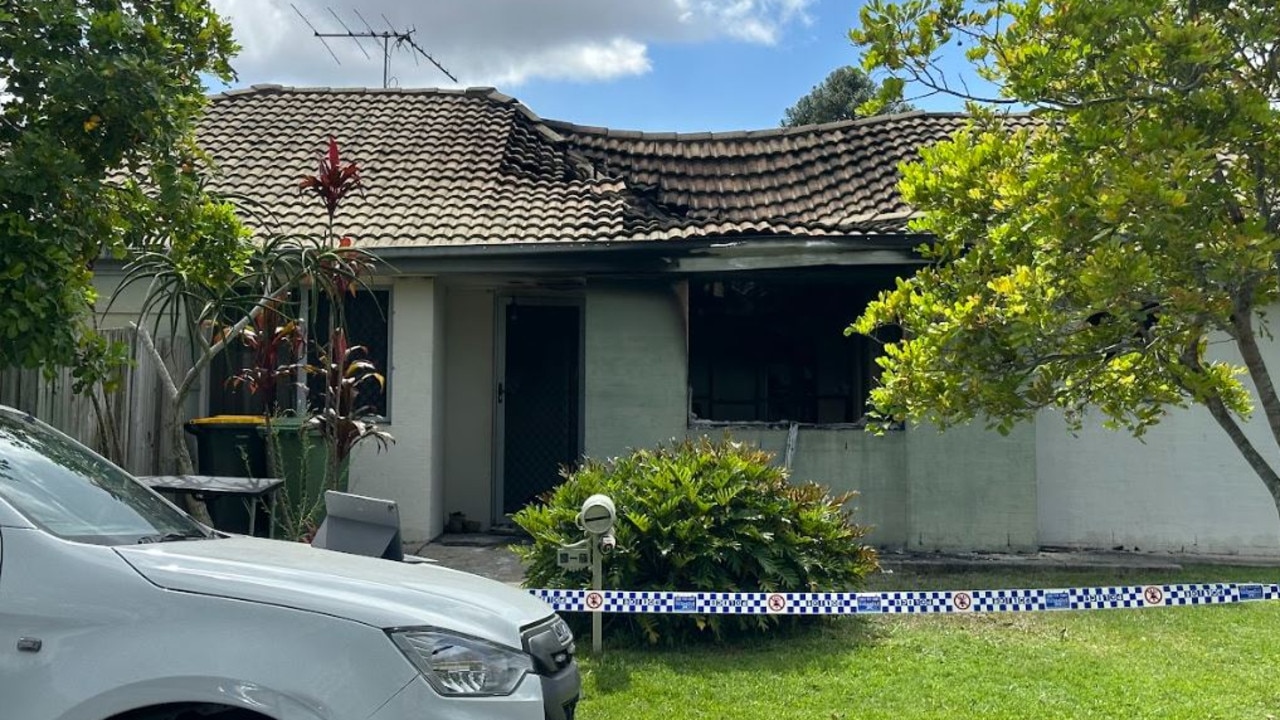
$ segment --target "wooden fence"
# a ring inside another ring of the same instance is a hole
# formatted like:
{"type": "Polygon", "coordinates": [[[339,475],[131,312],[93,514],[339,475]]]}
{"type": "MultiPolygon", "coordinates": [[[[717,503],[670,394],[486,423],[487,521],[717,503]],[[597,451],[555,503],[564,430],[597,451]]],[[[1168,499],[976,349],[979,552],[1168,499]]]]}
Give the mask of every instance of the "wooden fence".
{"type": "MultiPolygon", "coordinates": [[[[74,380],[70,371],[63,369],[50,378],[37,370],[0,370],[0,403],[25,411],[59,429],[102,454],[135,475],[169,474],[175,471],[172,440],[163,430],[170,411],[155,364],[130,328],[103,331],[108,340],[127,343],[134,365],[125,371],[123,381],[115,391],[106,394],[99,388],[91,395],[77,395],[72,390],[74,380]]],[[[157,347],[175,378],[180,378],[191,365],[183,340],[175,344],[168,337],[157,340],[157,347]]]]}

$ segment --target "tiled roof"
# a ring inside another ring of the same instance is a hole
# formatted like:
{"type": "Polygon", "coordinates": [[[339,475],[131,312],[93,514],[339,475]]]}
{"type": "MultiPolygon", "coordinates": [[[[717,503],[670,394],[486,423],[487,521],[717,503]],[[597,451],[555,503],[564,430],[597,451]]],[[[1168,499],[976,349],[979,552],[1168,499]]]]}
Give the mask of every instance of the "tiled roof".
{"type": "Polygon", "coordinates": [[[608,174],[625,177],[633,191],[671,215],[711,227],[732,227],[755,224],[821,235],[902,231],[912,212],[897,193],[898,163],[914,157],[919,147],[944,139],[964,124],[963,115],[916,113],[787,129],[705,134],[645,133],[578,126],[556,121],[545,122],[608,174]]]}
{"type": "Polygon", "coordinates": [[[312,169],[329,134],[338,138],[345,159],[359,163],[365,187],[363,197],[349,198],[338,213],[338,227],[370,247],[655,240],[753,235],[847,235],[900,233],[910,212],[896,192],[896,165],[922,144],[942,139],[964,121],[957,115],[910,114],[794,129],[718,134],[651,134],[615,131],[541,119],[515,100],[492,90],[350,90],[257,86],[214,96],[199,129],[199,140],[219,168],[210,188],[253,198],[269,208],[284,232],[316,232],[324,228],[324,212],[317,198],[298,195],[297,180],[312,169]]]}

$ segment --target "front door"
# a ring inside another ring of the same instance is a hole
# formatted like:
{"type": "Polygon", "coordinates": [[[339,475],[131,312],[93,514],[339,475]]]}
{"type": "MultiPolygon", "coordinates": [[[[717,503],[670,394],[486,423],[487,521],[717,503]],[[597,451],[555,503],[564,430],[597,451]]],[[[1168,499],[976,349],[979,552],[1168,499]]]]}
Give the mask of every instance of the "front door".
{"type": "Polygon", "coordinates": [[[516,298],[506,302],[501,320],[503,333],[502,368],[497,393],[501,445],[500,449],[495,509],[498,523],[559,484],[561,467],[574,464],[580,453],[580,339],[581,307],[575,304],[556,304],[516,298]]]}

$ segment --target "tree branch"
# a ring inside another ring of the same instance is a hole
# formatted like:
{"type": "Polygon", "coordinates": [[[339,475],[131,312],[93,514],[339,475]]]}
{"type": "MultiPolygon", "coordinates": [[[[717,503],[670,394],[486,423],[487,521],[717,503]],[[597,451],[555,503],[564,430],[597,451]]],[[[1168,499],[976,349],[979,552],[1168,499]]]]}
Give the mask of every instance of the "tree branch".
{"type": "Polygon", "coordinates": [[[1280,400],[1259,347],[1253,326],[1252,309],[1245,295],[1252,295],[1253,282],[1243,288],[1236,302],[1236,309],[1231,318],[1236,342],[1261,402],[1268,425],[1278,446],[1280,446],[1280,400]]]}
{"type": "Polygon", "coordinates": [[[175,404],[180,400],[181,395],[163,358],[158,351],[148,330],[137,323],[131,321],[130,325],[137,334],[144,348],[156,366],[163,385],[171,403],[175,404]]]}
{"type": "Polygon", "coordinates": [[[264,294],[249,312],[226,331],[218,341],[206,346],[191,368],[185,374],[182,382],[175,390],[179,397],[185,394],[203,371],[234,337],[238,337],[243,330],[263,313],[271,303],[280,301],[276,294],[264,294]]]}
{"type": "MultiPolygon", "coordinates": [[[[1226,433],[1246,461],[1263,482],[1270,493],[1277,508],[1280,513],[1280,477],[1249,439],[1219,395],[1215,394],[1203,397],[1202,401],[1218,424],[1226,433]]],[[[1194,346],[1189,346],[1181,355],[1180,362],[1190,372],[1200,374],[1203,370],[1198,351],[1194,346]]]]}
{"type": "Polygon", "coordinates": [[[1271,494],[1280,512],[1280,478],[1253,445],[1219,397],[1214,396],[1205,399],[1204,403],[1214,418],[1227,434],[1250,466],[1261,479],[1271,494]]]}

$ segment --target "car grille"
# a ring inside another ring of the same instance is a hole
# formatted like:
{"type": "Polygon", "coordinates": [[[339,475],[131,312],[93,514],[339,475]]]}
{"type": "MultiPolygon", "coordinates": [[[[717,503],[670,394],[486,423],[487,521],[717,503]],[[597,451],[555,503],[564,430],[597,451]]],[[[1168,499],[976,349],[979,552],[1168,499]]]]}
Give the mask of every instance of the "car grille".
{"type": "Polygon", "coordinates": [[[553,675],[571,664],[577,649],[572,636],[565,622],[556,615],[549,619],[524,631],[523,636],[524,649],[533,657],[537,672],[542,675],[553,675]]]}
{"type": "Polygon", "coordinates": [[[574,658],[576,649],[571,632],[562,619],[554,615],[522,631],[524,649],[533,658],[536,671],[541,677],[544,713],[547,720],[574,720],[582,684],[574,658]]]}

